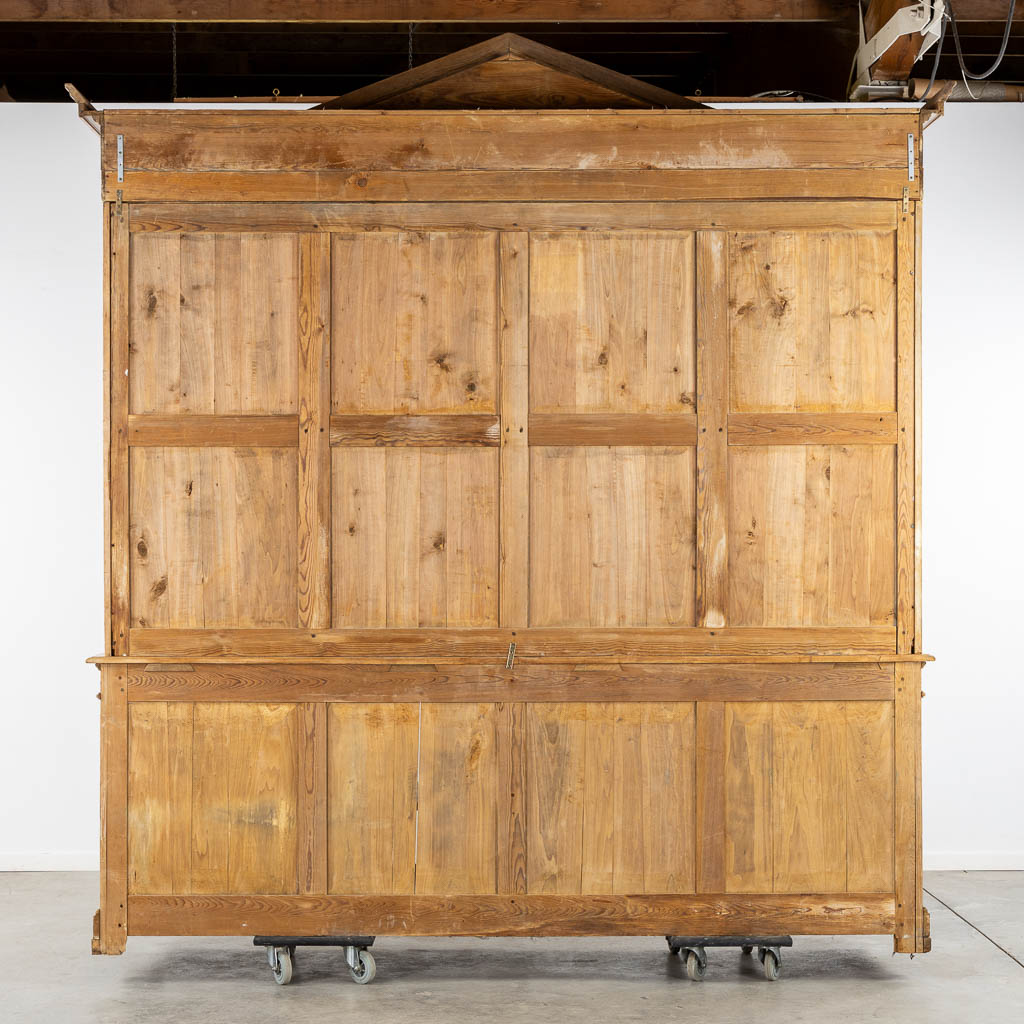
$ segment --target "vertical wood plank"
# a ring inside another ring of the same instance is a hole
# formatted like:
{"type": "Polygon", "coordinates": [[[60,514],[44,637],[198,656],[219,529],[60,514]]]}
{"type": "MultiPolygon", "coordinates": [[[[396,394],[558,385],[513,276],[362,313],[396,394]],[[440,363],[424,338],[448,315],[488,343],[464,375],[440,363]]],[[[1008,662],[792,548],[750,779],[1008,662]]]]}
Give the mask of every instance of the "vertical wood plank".
{"type": "Polygon", "coordinates": [[[328,628],[331,624],[331,523],[331,460],[329,426],[330,404],[330,340],[326,330],[330,320],[330,241],[326,233],[300,235],[299,244],[298,355],[298,529],[297,544],[298,566],[298,626],[302,628],[328,628]]]}
{"type": "Polygon", "coordinates": [[[774,891],[779,893],[842,892],[846,887],[847,828],[845,795],[846,789],[846,735],[844,707],[835,701],[773,703],[772,814],[774,891]]]}
{"type": "Polygon", "coordinates": [[[696,812],[696,893],[723,893],[726,888],[725,855],[725,704],[721,702],[697,702],[696,707],[696,759],[695,786],[697,795],[696,812]]]}
{"type": "Polygon", "coordinates": [[[580,893],[582,868],[581,849],[587,705],[578,703],[530,703],[526,707],[527,778],[527,888],[529,893],[580,893]]]}
{"type": "Polygon", "coordinates": [[[101,837],[100,953],[114,954],[124,952],[127,935],[128,840],[128,738],[126,669],[117,665],[103,665],[101,669],[101,791],[100,795],[101,837]]]}
{"type": "Polygon", "coordinates": [[[112,654],[111,591],[111,419],[112,412],[111,367],[112,340],[111,307],[112,274],[111,267],[113,203],[104,203],[102,224],[103,276],[102,403],[103,511],[103,538],[104,628],[103,651],[106,655],[112,654]]]}
{"type": "Polygon", "coordinates": [[[128,888],[130,893],[187,893],[191,891],[191,833],[193,704],[185,701],[132,703],[128,709],[128,888]]]}
{"type": "Polygon", "coordinates": [[[893,702],[851,701],[845,704],[847,764],[847,892],[892,892],[894,883],[893,812],[893,702]]]}
{"type": "Polygon", "coordinates": [[[725,892],[773,892],[772,809],[773,711],[771,703],[731,702],[726,705],[724,755],[726,777],[724,791],[725,815],[724,851],[725,867],[725,892]]]}
{"type": "Polygon", "coordinates": [[[496,878],[496,892],[500,894],[522,894],[526,892],[526,867],[525,760],[526,752],[524,726],[525,705],[521,703],[497,704],[497,730],[496,747],[498,782],[497,795],[496,878]]]}
{"type": "Polygon", "coordinates": [[[919,202],[912,202],[911,210],[915,225],[915,356],[914,382],[915,404],[914,429],[915,500],[914,589],[915,622],[914,639],[914,650],[919,653],[924,651],[922,628],[922,428],[923,421],[922,386],[922,221],[919,202]]]}
{"type": "Polygon", "coordinates": [[[697,534],[696,573],[696,621],[698,626],[714,628],[725,625],[728,555],[727,521],[728,453],[726,428],[728,407],[728,296],[727,238],[724,232],[698,232],[697,237],[697,453],[696,512],[697,534]]]}
{"type": "Polygon", "coordinates": [[[113,655],[127,655],[130,611],[129,556],[130,479],[127,425],[129,395],[130,311],[130,239],[126,208],[121,217],[113,213],[110,228],[110,374],[109,533],[110,625],[108,652],[113,655]]]}
{"type": "Polygon", "coordinates": [[[898,415],[896,513],[896,589],[897,649],[899,653],[915,652],[915,588],[916,584],[915,553],[916,512],[915,507],[916,462],[915,457],[915,359],[916,337],[915,288],[915,229],[912,213],[902,213],[897,225],[897,411],[898,415]]]}
{"type": "Polygon", "coordinates": [[[500,413],[501,419],[499,541],[499,625],[515,627],[529,625],[529,554],[530,458],[528,432],[529,406],[529,235],[525,232],[503,232],[498,235],[500,413]]]}
{"type": "Polygon", "coordinates": [[[921,738],[920,727],[921,695],[920,687],[921,669],[919,664],[896,664],[896,693],[894,711],[894,773],[896,930],[894,936],[895,952],[924,952],[920,861],[921,738]]]}
{"type": "Polygon", "coordinates": [[[416,893],[431,895],[493,893],[496,885],[495,856],[497,833],[496,807],[498,778],[496,754],[496,706],[492,704],[425,704],[421,705],[419,776],[419,804],[417,823],[416,893]]]}
{"type": "Polygon", "coordinates": [[[326,704],[318,702],[298,705],[297,779],[296,828],[297,837],[296,874],[297,893],[325,893],[327,868],[326,799],[327,784],[326,771],[326,704]]]}
{"type": "Polygon", "coordinates": [[[329,840],[328,891],[334,894],[412,894],[415,882],[416,802],[419,704],[380,704],[332,703],[328,710],[328,750],[329,840]]]}
{"type": "Polygon", "coordinates": [[[387,625],[388,573],[388,522],[386,512],[386,450],[381,448],[340,447],[333,450],[332,479],[332,586],[333,592],[332,611],[335,627],[382,627],[387,625]]]}

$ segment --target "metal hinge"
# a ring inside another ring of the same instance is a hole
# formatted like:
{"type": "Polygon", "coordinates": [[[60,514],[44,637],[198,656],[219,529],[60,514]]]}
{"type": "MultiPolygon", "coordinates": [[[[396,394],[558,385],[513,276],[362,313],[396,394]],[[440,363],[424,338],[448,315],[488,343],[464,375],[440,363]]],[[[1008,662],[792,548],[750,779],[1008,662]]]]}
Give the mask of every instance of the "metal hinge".
{"type": "Polygon", "coordinates": [[[117,181],[120,183],[124,181],[124,137],[121,133],[116,136],[117,150],[117,181]]]}
{"type": "Polygon", "coordinates": [[[516,650],[516,642],[510,642],[507,655],[506,664],[506,669],[513,669],[516,650]]]}
{"type": "Polygon", "coordinates": [[[909,211],[909,187],[904,185],[902,192],[902,213],[907,214],[909,211]]]}
{"type": "Polygon", "coordinates": [[[908,180],[914,181],[915,177],[915,159],[914,134],[908,134],[907,139],[908,163],[908,180]]]}
{"type": "Polygon", "coordinates": [[[117,217],[121,218],[123,214],[123,191],[119,188],[116,192],[116,201],[115,212],[117,217]]]}

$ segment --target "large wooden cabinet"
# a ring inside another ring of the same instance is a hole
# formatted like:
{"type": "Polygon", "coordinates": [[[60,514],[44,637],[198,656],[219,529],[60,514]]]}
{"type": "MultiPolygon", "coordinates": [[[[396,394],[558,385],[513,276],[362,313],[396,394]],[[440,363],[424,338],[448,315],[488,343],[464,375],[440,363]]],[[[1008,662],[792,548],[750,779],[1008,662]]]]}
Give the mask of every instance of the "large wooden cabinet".
{"type": "Polygon", "coordinates": [[[119,953],[128,934],[538,934],[891,933],[903,953],[929,947],[920,876],[920,623],[918,535],[918,117],[907,111],[107,111],[103,139],[108,260],[109,646],[102,658],[103,888],[94,948],[119,953]]]}

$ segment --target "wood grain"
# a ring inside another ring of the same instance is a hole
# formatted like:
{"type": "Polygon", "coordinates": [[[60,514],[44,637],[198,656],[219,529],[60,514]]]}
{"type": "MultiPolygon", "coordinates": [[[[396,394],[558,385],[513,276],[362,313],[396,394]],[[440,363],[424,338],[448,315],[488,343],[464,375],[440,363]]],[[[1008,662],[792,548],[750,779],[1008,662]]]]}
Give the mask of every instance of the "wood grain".
{"type": "Polygon", "coordinates": [[[897,667],[893,742],[895,775],[893,801],[895,830],[895,874],[896,916],[894,932],[894,952],[924,952],[928,943],[924,936],[920,855],[921,841],[921,708],[920,667],[915,665],[897,667]]]}
{"type": "Polygon", "coordinates": [[[818,414],[754,413],[735,413],[728,416],[728,444],[733,445],[852,444],[895,444],[897,440],[897,415],[892,413],[840,413],[818,414]]]}
{"type": "Polygon", "coordinates": [[[696,703],[695,761],[694,782],[696,793],[696,871],[695,884],[697,893],[723,892],[726,888],[725,843],[725,707],[723,702],[713,700],[696,703]]]}
{"type": "Polygon", "coordinates": [[[419,708],[417,703],[330,703],[327,713],[329,722],[327,795],[328,829],[328,891],[333,894],[410,894],[415,891],[416,808],[419,708]]]}
{"type": "Polygon", "coordinates": [[[135,935],[373,934],[378,935],[533,935],[542,936],[706,934],[887,934],[893,930],[895,904],[891,894],[627,895],[529,895],[363,896],[274,896],[186,895],[134,896],[129,898],[129,929],[135,935]]]}
{"type": "Polygon", "coordinates": [[[131,249],[126,215],[113,214],[110,223],[110,331],[109,372],[110,392],[108,457],[109,471],[108,493],[109,547],[107,554],[109,567],[109,631],[107,645],[110,655],[129,654],[129,630],[131,623],[131,608],[129,534],[131,516],[130,453],[128,444],[129,378],[130,348],[132,344],[131,317],[131,249]]]}
{"type": "Polygon", "coordinates": [[[448,447],[456,445],[470,445],[496,447],[500,444],[498,416],[468,413],[456,415],[403,415],[357,414],[335,415],[330,418],[330,444],[336,446],[384,446],[407,445],[426,447],[448,447]]]}
{"type": "Polygon", "coordinates": [[[309,628],[322,628],[331,626],[331,457],[328,427],[331,403],[331,379],[330,370],[331,340],[327,332],[330,322],[330,244],[327,236],[306,234],[299,238],[299,278],[297,356],[298,363],[297,472],[297,625],[309,628]]]}
{"type": "Polygon", "coordinates": [[[432,414],[461,412],[496,413],[496,242],[492,232],[463,230],[439,231],[376,231],[335,233],[332,238],[333,402],[334,413],[432,414]]]}
{"type": "Polygon", "coordinates": [[[345,447],[333,448],[333,495],[334,619],[339,626],[402,627],[484,627],[498,624],[498,453],[477,448],[345,447]]]}
{"type": "Polygon", "coordinates": [[[331,657],[357,662],[418,663],[479,662],[504,666],[510,641],[517,642],[517,660],[544,659],[545,663],[614,662],[678,662],[692,656],[725,656],[731,659],[752,655],[778,655],[790,658],[812,655],[883,655],[895,653],[895,630],[891,627],[830,627],[727,628],[712,630],[696,628],[639,628],[463,629],[450,627],[446,629],[414,628],[338,629],[312,632],[295,629],[206,629],[133,628],[130,637],[133,652],[145,656],[169,656],[175,659],[232,657],[282,657],[288,659],[331,657]]]}
{"type": "Polygon", "coordinates": [[[897,230],[896,304],[897,308],[897,403],[900,419],[896,457],[896,506],[895,510],[896,556],[896,614],[898,649],[902,652],[916,652],[914,629],[916,621],[915,593],[916,587],[916,500],[915,489],[917,470],[915,451],[916,338],[915,287],[915,228],[912,214],[901,215],[897,230]]]}
{"type": "Polygon", "coordinates": [[[798,446],[732,447],[730,453],[728,621],[737,626],[882,626],[895,624],[894,449],[890,446],[798,446]]]}
{"type": "MultiPolygon", "coordinates": [[[[497,782],[496,805],[496,833],[495,856],[496,893],[527,893],[526,780],[526,735],[525,704],[521,702],[497,704],[496,762],[497,782]]],[[[486,695],[477,691],[477,698],[489,699],[486,695]]]]}
{"type": "Polygon", "coordinates": [[[468,197],[498,203],[543,201],[562,203],[599,202],[685,202],[699,200],[748,200],[753,193],[771,199],[888,200],[887,205],[901,199],[904,187],[915,200],[921,197],[919,179],[908,182],[905,168],[759,168],[559,170],[302,170],[126,171],[123,183],[111,169],[103,172],[102,199],[113,202],[119,189],[131,203],[234,203],[269,202],[310,203],[456,203],[468,197]]]}
{"type": "Polygon", "coordinates": [[[475,202],[462,199],[443,202],[285,202],[270,200],[263,202],[146,203],[131,206],[129,223],[131,232],[175,232],[300,231],[405,230],[455,228],[501,231],[568,230],[592,229],[719,230],[840,230],[895,231],[898,209],[890,201],[866,200],[831,203],[762,197],[752,201],[749,187],[740,198],[726,202],[704,201],[651,202],[627,194],[624,188],[619,202],[577,202],[569,198],[561,202],[475,202]]]}
{"type": "Polygon", "coordinates": [[[530,243],[530,413],[692,413],[694,408],[693,283],[693,235],[688,232],[565,231],[557,233],[533,232],[530,243]]]}
{"type": "Polygon", "coordinates": [[[297,364],[294,339],[298,329],[298,234],[244,232],[221,235],[133,235],[131,286],[131,412],[138,414],[296,414],[297,364]]]}
{"type": "Polygon", "coordinates": [[[366,702],[553,701],[647,701],[892,700],[894,692],[894,672],[892,664],[710,664],[549,666],[518,662],[512,672],[502,665],[407,665],[336,665],[319,663],[290,665],[232,665],[200,664],[192,667],[128,664],[128,692],[130,701],[273,701],[366,702]]]}
{"type": "Polygon", "coordinates": [[[294,415],[227,415],[133,414],[128,416],[128,445],[135,447],[282,447],[299,445],[299,417],[294,415]]]}
{"type": "Polygon", "coordinates": [[[529,416],[529,444],[540,446],[673,446],[692,445],[696,443],[696,417],[691,413],[641,414],[627,413],[573,414],[547,413],[536,413],[529,416]]]}
{"type": "Polygon", "coordinates": [[[697,625],[713,628],[725,626],[729,564],[728,537],[728,453],[726,429],[729,371],[728,300],[728,272],[725,235],[721,232],[701,232],[697,237],[696,269],[699,291],[696,334],[697,386],[696,512],[695,621],[697,625]]]}
{"type": "Polygon", "coordinates": [[[297,626],[297,471],[295,450],[278,448],[174,448],[136,448],[132,450],[131,533],[132,622],[141,627],[297,626]]]}
{"type": "Polygon", "coordinates": [[[100,830],[101,834],[99,952],[109,954],[118,954],[124,951],[128,933],[127,907],[128,903],[129,857],[128,781],[129,769],[127,683],[124,668],[104,665],[101,669],[101,715],[100,746],[101,768],[100,803],[100,830]]]}
{"type": "Polygon", "coordinates": [[[533,448],[531,452],[530,625],[563,627],[693,625],[693,573],[695,533],[693,518],[693,448],[614,448],[533,448]]]}
{"type": "Polygon", "coordinates": [[[895,410],[895,240],[893,232],[737,232],[729,236],[730,410],[735,413],[794,412],[887,412],[895,410]]]}
{"type": "Polygon", "coordinates": [[[502,232],[499,238],[499,332],[500,386],[499,547],[499,625],[527,627],[529,620],[529,517],[530,495],[529,350],[529,235],[524,232],[502,232]]]}

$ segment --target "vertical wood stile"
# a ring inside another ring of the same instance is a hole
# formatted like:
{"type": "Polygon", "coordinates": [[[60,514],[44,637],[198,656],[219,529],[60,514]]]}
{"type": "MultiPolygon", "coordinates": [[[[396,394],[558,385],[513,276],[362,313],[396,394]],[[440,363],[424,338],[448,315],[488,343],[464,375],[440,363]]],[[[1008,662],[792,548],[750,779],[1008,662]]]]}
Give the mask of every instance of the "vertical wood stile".
{"type": "Polygon", "coordinates": [[[501,232],[499,236],[500,417],[501,421],[499,530],[500,542],[499,625],[504,626],[528,626],[529,552],[529,515],[530,461],[528,430],[529,398],[529,235],[525,232],[501,232]]]}
{"type": "Polygon", "coordinates": [[[909,204],[915,224],[915,358],[914,380],[915,384],[914,447],[915,479],[914,500],[915,504],[914,583],[915,624],[914,631],[914,650],[919,653],[923,651],[922,620],[922,497],[922,425],[923,421],[922,388],[922,221],[918,201],[909,204]]]}
{"type": "Polygon", "coordinates": [[[897,226],[896,292],[897,302],[897,411],[898,415],[896,488],[896,531],[897,652],[912,653],[917,649],[915,642],[915,594],[916,578],[915,561],[916,505],[915,496],[916,467],[915,456],[915,363],[916,335],[915,238],[914,211],[901,214],[897,226]]]}
{"type": "Polygon", "coordinates": [[[524,723],[525,705],[521,703],[498,704],[497,738],[498,781],[496,859],[496,892],[502,894],[526,894],[525,780],[525,744],[524,723]]]}
{"type": "Polygon", "coordinates": [[[896,688],[894,734],[895,754],[895,798],[894,802],[896,926],[894,948],[896,952],[925,952],[922,922],[920,854],[921,744],[920,721],[921,699],[921,665],[916,663],[903,663],[896,666],[896,688]]]}
{"type": "Polygon", "coordinates": [[[696,893],[723,893],[725,889],[725,705],[720,701],[696,702],[696,864],[696,893]]]}
{"type": "Polygon", "coordinates": [[[100,953],[123,953],[127,937],[128,854],[127,818],[128,812],[128,759],[127,674],[125,666],[104,664],[101,669],[101,836],[100,953]]]}
{"type": "Polygon", "coordinates": [[[120,216],[111,211],[110,230],[110,337],[109,370],[110,375],[109,414],[109,622],[108,653],[112,655],[128,655],[130,603],[129,560],[129,496],[130,492],[128,431],[130,320],[129,302],[130,286],[130,241],[127,207],[120,216]]]}
{"type": "Polygon", "coordinates": [[[103,501],[103,549],[105,654],[112,654],[111,587],[110,491],[111,381],[111,287],[112,283],[111,266],[111,220],[114,214],[113,204],[103,203],[102,239],[103,253],[103,322],[102,385],[103,419],[102,423],[103,477],[104,496],[103,501]]]}
{"type": "Polygon", "coordinates": [[[298,369],[298,570],[297,574],[298,626],[306,628],[328,628],[331,624],[331,459],[329,426],[330,408],[330,338],[327,326],[330,322],[330,236],[326,233],[309,233],[299,236],[298,369]]]}
{"type": "Polygon", "coordinates": [[[726,429],[728,406],[728,310],[727,235],[723,232],[698,232],[696,236],[697,362],[696,603],[696,625],[711,628],[724,626],[727,594],[728,550],[727,542],[728,454],[726,429]]]}
{"type": "Polygon", "coordinates": [[[297,892],[302,893],[327,893],[327,704],[323,702],[301,704],[297,723],[299,733],[297,744],[300,761],[298,775],[297,814],[297,892]]]}

